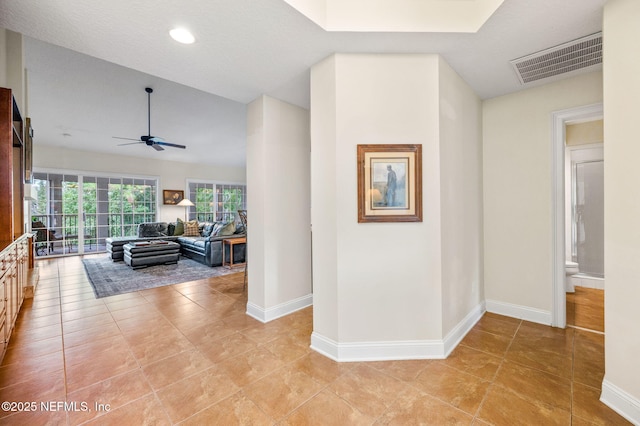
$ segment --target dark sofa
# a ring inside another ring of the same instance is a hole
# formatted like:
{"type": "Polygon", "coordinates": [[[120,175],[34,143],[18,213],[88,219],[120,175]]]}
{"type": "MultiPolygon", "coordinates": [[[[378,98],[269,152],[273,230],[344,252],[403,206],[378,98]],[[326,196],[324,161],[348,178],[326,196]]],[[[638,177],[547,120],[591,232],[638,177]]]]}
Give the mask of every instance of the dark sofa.
{"type": "MultiPolygon", "coordinates": [[[[220,266],[223,262],[223,239],[241,238],[246,236],[245,230],[241,225],[233,229],[233,233],[229,234],[229,224],[224,224],[220,222],[206,222],[198,223],[198,236],[175,235],[177,223],[157,222],[139,224],[136,237],[112,237],[106,239],[107,251],[113,261],[123,260],[124,254],[123,246],[130,242],[160,240],[174,241],[180,244],[181,254],[209,266],[220,266]],[[226,232],[222,229],[227,226],[226,232]]],[[[245,261],[246,244],[236,244],[234,248],[233,258],[235,263],[241,263],[245,261]]],[[[229,258],[229,253],[224,257],[229,258]]]]}

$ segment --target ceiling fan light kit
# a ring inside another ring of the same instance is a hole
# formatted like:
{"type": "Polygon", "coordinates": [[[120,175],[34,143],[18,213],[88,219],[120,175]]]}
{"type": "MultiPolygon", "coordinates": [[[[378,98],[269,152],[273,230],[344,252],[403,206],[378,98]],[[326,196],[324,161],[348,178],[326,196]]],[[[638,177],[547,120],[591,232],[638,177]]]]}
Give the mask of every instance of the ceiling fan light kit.
{"type": "Polygon", "coordinates": [[[153,93],[153,89],[149,87],[145,88],[145,90],[148,95],[148,135],[143,135],[138,139],[119,137],[114,136],[113,138],[127,140],[132,140],[137,142],[122,144],[118,146],[131,145],[143,143],[149,146],[158,151],[162,151],[164,150],[163,146],[173,147],[175,148],[186,149],[186,146],[178,144],[166,142],[162,138],[151,135],[150,124],[150,120],[151,116],[150,109],[151,108],[150,99],[151,93],[153,93]]]}

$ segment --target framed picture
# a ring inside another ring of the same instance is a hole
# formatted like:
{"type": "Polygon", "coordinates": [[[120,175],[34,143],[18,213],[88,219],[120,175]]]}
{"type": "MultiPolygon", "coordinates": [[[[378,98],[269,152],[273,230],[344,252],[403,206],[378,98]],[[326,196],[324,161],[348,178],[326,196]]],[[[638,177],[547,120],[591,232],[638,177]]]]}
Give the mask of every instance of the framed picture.
{"type": "Polygon", "coordinates": [[[176,205],[181,201],[183,200],[184,196],[184,191],[182,190],[163,190],[163,204],[168,205],[176,205]]]}
{"type": "Polygon", "coordinates": [[[422,222],[422,175],[421,144],[381,144],[379,145],[357,145],[358,204],[358,222],[422,222]]]}

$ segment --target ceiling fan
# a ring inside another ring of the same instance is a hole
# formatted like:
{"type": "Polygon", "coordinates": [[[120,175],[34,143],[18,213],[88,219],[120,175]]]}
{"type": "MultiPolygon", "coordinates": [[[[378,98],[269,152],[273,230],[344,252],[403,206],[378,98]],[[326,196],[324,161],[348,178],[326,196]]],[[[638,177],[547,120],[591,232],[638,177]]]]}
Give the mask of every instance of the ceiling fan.
{"type": "Polygon", "coordinates": [[[147,87],[145,90],[148,95],[148,135],[142,135],[139,140],[130,138],[118,137],[112,137],[117,139],[130,140],[137,141],[132,143],[119,144],[118,146],[130,145],[143,143],[153,148],[158,151],[164,150],[163,146],[185,149],[187,147],[183,145],[166,142],[160,137],[152,136],[150,130],[150,97],[153,92],[152,88],[147,87]]]}

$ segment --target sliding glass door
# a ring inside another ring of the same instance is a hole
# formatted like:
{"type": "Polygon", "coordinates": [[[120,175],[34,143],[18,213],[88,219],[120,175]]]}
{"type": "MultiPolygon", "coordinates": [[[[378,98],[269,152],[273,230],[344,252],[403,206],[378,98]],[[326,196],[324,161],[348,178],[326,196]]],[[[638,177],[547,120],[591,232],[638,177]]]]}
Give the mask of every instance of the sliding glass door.
{"type": "Polygon", "coordinates": [[[78,207],[79,191],[79,177],[75,175],[69,175],[53,173],[48,174],[34,173],[33,178],[33,184],[37,191],[37,198],[32,204],[32,229],[36,234],[36,251],[38,255],[69,254],[78,248],[79,211],[78,207]]]}
{"type": "Polygon", "coordinates": [[[36,172],[33,176],[33,184],[37,191],[37,199],[32,202],[32,229],[36,234],[37,256],[79,254],[105,251],[105,239],[114,236],[136,236],[138,223],[156,221],[156,198],[157,184],[155,179],[99,177],[70,174],[36,172]]]}

